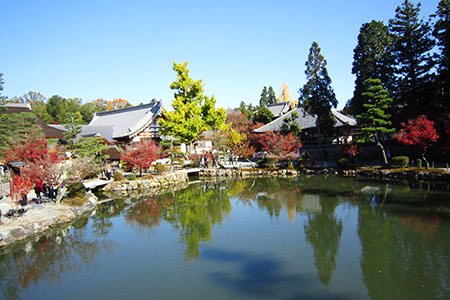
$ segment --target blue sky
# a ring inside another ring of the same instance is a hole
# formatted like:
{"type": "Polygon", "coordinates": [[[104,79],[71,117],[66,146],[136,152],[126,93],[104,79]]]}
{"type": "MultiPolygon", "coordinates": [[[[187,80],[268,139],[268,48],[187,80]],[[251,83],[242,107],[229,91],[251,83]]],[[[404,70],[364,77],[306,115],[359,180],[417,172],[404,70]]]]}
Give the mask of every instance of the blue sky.
{"type": "MultiPolygon", "coordinates": [[[[83,1],[16,0],[0,2],[0,73],[3,73],[4,87],[2,94],[10,97],[22,95],[29,91],[38,91],[48,98],[53,95],[82,98],[84,102],[102,98],[109,100],[122,97],[133,104],[148,103],[152,98],[161,99],[168,110],[174,93],[168,86],[177,77],[172,68],[173,62],[189,61],[190,74],[193,79],[203,79],[206,94],[216,96],[218,106],[229,108],[237,107],[241,101],[257,104],[263,87],[271,85],[279,96],[282,83],[286,82],[293,96],[297,98],[299,89],[306,81],[304,71],[309,49],[313,41],[317,41],[328,64],[328,71],[341,109],[352,95],[354,87],[354,77],[351,73],[353,53],[361,25],[374,19],[386,22],[395,15],[395,9],[403,1],[385,0],[245,1],[177,1],[139,1],[93,0],[83,1]]],[[[420,16],[427,18],[435,11],[439,0],[423,0],[420,16]]]]}

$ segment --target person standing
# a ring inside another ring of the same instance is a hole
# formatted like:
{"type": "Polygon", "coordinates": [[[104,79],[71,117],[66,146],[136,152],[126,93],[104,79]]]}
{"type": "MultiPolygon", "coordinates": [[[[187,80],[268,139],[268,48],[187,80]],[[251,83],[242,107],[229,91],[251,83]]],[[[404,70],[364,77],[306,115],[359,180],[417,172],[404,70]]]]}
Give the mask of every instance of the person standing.
{"type": "Polygon", "coordinates": [[[34,188],[36,195],[37,198],[40,199],[41,199],[41,194],[43,191],[43,183],[41,179],[39,179],[36,183],[34,188]]]}

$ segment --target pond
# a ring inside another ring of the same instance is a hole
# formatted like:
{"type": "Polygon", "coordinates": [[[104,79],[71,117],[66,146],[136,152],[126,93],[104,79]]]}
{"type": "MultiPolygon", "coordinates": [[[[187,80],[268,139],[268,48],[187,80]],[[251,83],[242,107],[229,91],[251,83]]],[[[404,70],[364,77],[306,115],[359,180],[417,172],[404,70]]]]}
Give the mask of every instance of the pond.
{"type": "Polygon", "coordinates": [[[399,185],[330,176],[300,176],[295,178],[262,178],[239,180],[196,182],[181,190],[165,192],[156,196],[128,197],[103,204],[90,216],[81,218],[68,228],[56,229],[46,235],[3,249],[0,253],[0,299],[283,299],[450,299],[450,193],[447,186],[419,185],[399,185]]]}

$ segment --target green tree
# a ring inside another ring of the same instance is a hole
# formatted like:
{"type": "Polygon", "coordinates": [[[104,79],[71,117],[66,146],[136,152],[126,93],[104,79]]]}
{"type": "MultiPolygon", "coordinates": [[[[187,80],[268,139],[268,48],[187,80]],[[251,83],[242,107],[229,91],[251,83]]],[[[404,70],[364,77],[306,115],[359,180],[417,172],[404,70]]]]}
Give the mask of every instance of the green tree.
{"type": "Polygon", "coordinates": [[[82,116],[80,112],[76,112],[68,115],[64,127],[68,130],[65,133],[65,139],[67,142],[67,148],[75,157],[79,157],[92,158],[96,163],[100,163],[109,156],[102,153],[108,148],[101,137],[84,137],[80,136],[82,129],[81,125],[83,121],[82,116]]]}
{"type": "MultiPolygon", "coordinates": [[[[2,76],[3,78],[3,73],[0,73],[0,92],[2,91],[3,91],[3,87],[4,83],[2,76]]],[[[6,96],[2,96],[1,93],[0,94],[0,104],[5,102],[7,99],[7,97],[6,96]]]]}
{"type": "Polygon", "coordinates": [[[259,105],[263,107],[266,107],[268,103],[267,97],[268,91],[266,86],[264,86],[261,94],[260,99],[259,105]]]}
{"type": "Polygon", "coordinates": [[[277,102],[276,96],[274,90],[270,85],[268,89],[266,86],[264,86],[261,94],[260,99],[259,106],[263,107],[267,107],[268,105],[273,104],[277,102]]]}
{"type": "Polygon", "coordinates": [[[83,117],[83,124],[87,124],[91,121],[94,114],[94,113],[101,112],[107,110],[107,106],[106,102],[102,99],[97,100],[85,103],[80,106],[80,112],[83,117]]]}
{"type": "Polygon", "coordinates": [[[66,120],[70,115],[80,111],[81,101],[83,101],[79,98],[70,98],[66,99],[59,96],[55,95],[48,99],[46,106],[46,110],[52,119],[52,121],[57,123],[62,124],[66,123],[66,120]]]}
{"type": "Polygon", "coordinates": [[[13,142],[22,142],[30,138],[35,137],[42,137],[43,133],[42,129],[38,124],[38,119],[33,113],[29,112],[22,112],[24,113],[0,114],[0,149],[6,148],[13,142]]]}
{"type": "Polygon", "coordinates": [[[438,5],[436,15],[438,19],[436,21],[433,33],[437,41],[440,50],[440,54],[438,57],[438,72],[439,72],[436,90],[441,92],[437,95],[438,101],[438,109],[442,111],[449,111],[450,107],[450,31],[450,0],[441,0],[438,5]]]}
{"type": "Polygon", "coordinates": [[[367,79],[364,84],[366,85],[366,92],[362,94],[367,99],[364,105],[366,111],[361,114],[356,116],[362,127],[362,133],[357,138],[357,142],[360,143],[375,142],[382,153],[384,164],[388,164],[387,158],[383,143],[387,138],[386,134],[394,133],[395,129],[391,127],[392,123],[390,120],[391,115],[386,112],[392,104],[392,98],[389,98],[388,93],[383,87],[379,79],[367,79]]]}
{"type": "Polygon", "coordinates": [[[395,38],[393,49],[393,53],[396,63],[395,68],[396,80],[397,84],[395,94],[394,93],[396,106],[404,111],[416,110],[427,105],[430,101],[426,84],[430,78],[430,72],[434,65],[432,58],[431,51],[435,44],[431,34],[431,28],[428,23],[419,19],[420,3],[416,5],[406,0],[397,8],[395,17],[389,21],[389,29],[395,38]]]}
{"type": "Polygon", "coordinates": [[[328,74],[326,66],[327,62],[321,53],[317,42],[313,42],[309,53],[305,71],[307,82],[300,90],[300,96],[299,101],[306,111],[317,116],[316,126],[318,127],[319,133],[319,146],[320,144],[320,136],[321,132],[326,133],[331,133],[334,128],[335,119],[330,109],[337,106],[337,102],[333,88],[331,86],[331,79],[328,74]]]}
{"type": "Polygon", "coordinates": [[[257,106],[253,116],[253,121],[261,123],[266,124],[270,122],[275,118],[273,114],[268,108],[261,106],[257,106]]]}
{"type": "Polygon", "coordinates": [[[354,57],[352,72],[356,77],[353,98],[346,104],[346,111],[354,115],[361,114],[364,110],[363,106],[365,99],[362,95],[365,91],[364,81],[370,78],[379,78],[384,86],[391,91],[393,84],[393,58],[391,50],[393,43],[393,38],[388,28],[383,22],[374,20],[369,23],[363,24],[358,35],[358,43],[354,50],[354,57]]]}
{"type": "Polygon", "coordinates": [[[301,134],[301,129],[299,123],[295,121],[299,118],[299,116],[295,111],[293,112],[292,112],[290,116],[286,117],[283,124],[281,128],[281,132],[282,134],[286,134],[290,133],[296,136],[300,136],[301,134]]]}
{"type": "Polygon", "coordinates": [[[53,122],[62,123],[65,118],[65,104],[64,106],[65,99],[57,95],[55,95],[48,99],[48,100],[46,104],[46,110],[50,116],[53,122]]]}
{"type": "Polygon", "coordinates": [[[273,88],[271,87],[273,86],[269,86],[267,94],[267,104],[273,104],[277,102],[276,95],[273,88]]]}
{"type": "Polygon", "coordinates": [[[159,123],[162,127],[161,132],[162,135],[171,135],[185,143],[189,144],[198,139],[201,133],[209,129],[221,129],[225,128],[226,111],[222,109],[215,110],[215,101],[214,97],[209,98],[203,94],[204,90],[202,80],[194,80],[189,77],[189,70],[187,67],[188,62],[182,63],[174,63],[173,68],[177,73],[177,80],[170,84],[170,88],[175,90],[174,98],[172,102],[173,111],[168,112],[164,111],[166,117],[160,119],[159,123]]]}
{"type": "Polygon", "coordinates": [[[256,109],[252,104],[246,105],[244,101],[241,101],[239,108],[237,108],[237,112],[238,111],[247,117],[247,119],[252,120],[253,120],[256,109]]]}

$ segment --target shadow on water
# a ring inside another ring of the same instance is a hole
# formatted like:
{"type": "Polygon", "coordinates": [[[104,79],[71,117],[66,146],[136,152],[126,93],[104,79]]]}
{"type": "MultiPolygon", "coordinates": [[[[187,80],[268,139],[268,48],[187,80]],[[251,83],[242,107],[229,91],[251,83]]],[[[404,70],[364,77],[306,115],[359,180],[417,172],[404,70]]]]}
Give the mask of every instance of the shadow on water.
{"type": "Polygon", "coordinates": [[[284,299],[347,299],[352,298],[347,294],[336,294],[328,293],[325,295],[318,295],[310,289],[307,291],[308,287],[316,280],[312,276],[300,273],[292,274],[287,273],[283,262],[268,254],[260,254],[241,251],[230,251],[215,248],[206,250],[201,253],[203,259],[209,260],[226,265],[235,264],[239,267],[235,274],[227,271],[220,271],[207,274],[208,280],[234,290],[242,295],[245,294],[251,297],[263,298],[265,297],[274,298],[272,297],[280,298],[280,295],[285,295],[284,299]]]}
{"type": "Polygon", "coordinates": [[[301,274],[297,274],[287,275],[283,270],[283,263],[279,260],[267,254],[259,254],[240,251],[229,251],[218,249],[210,249],[202,252],[202,259],[212,260],[218,263],[228,264],[232,263],[237,264],[239,268],[237,274],[233,274],[224,271],[220,271],[208,274],[208,278],[217,284],[223,285],[243,293],[259,296],[271,296],[278,295],[280,291],[290,285],[303,285],[305,286],[314,280],[308,276],[301,274]]]}

